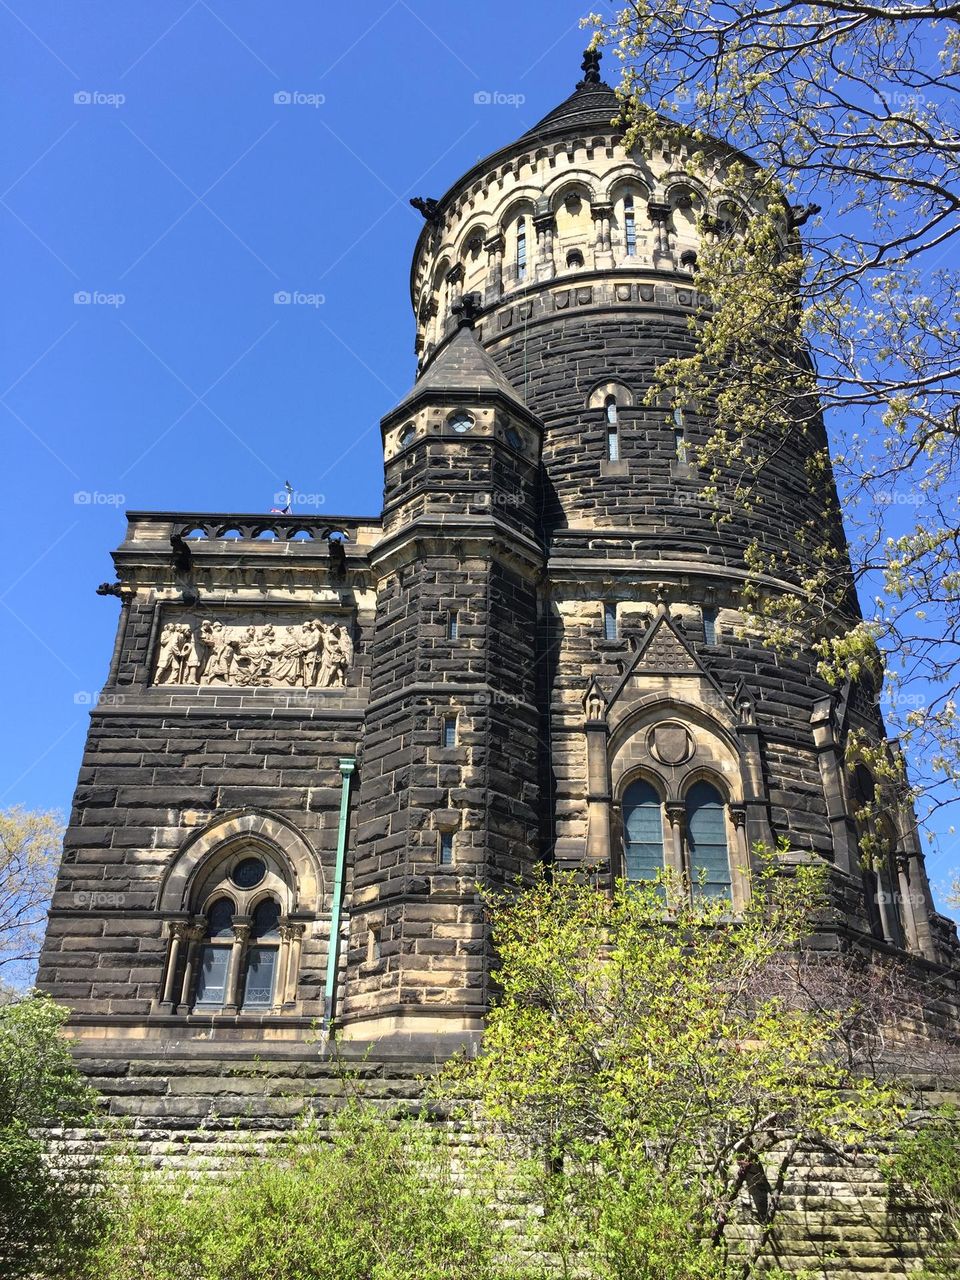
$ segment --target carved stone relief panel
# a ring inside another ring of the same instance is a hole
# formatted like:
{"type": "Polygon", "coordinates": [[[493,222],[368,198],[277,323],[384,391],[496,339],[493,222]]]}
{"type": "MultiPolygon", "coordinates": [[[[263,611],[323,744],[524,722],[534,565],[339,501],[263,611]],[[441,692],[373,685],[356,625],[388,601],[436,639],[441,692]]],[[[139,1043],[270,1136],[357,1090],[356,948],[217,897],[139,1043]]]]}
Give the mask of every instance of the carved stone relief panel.
{"type": "Polygon", "coordinates": [[[215,618],[180,618],[162,623],[157,643],[153,679],[156,686],[215,686],[293,688],[334,688],[346,686],[354,658],[353,624],[346,616],[312,617],[296,622],[225,622],[215,618]]]}

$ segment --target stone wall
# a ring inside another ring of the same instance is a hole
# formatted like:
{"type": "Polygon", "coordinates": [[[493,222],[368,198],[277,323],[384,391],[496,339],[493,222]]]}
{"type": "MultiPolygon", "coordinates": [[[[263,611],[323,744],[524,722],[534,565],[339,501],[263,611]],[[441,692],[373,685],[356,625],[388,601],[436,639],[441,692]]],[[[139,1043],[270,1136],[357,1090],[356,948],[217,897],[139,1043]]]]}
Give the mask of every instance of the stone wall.
{"type": "MultiPolygon", "coordinates": [[[[83,1070],[103,1097],[107,1116],[122,1122],[129,1147],[157,1169],[228,1170],[282,1135],[308,1108],[322,1132],[347,1098],[359,1096],[388,1111],[420,1112],[425,1087],[439,1065],[424,1041],[400,1055],[389,1055],[363,1044],[345,1045],[343,1055],[332,1056],[319,1045],[284,1046],[255,1057],[238,1046],[170,1044],[146,1058],[115,1042],[88,1041],[81,1049],[83,1070]]],[[[925,1253],[921,1224],[903,1193],[889,1188],[874,1158],[811,1151],[800,1156],[787,1184],[768,1255],[791,1273],[805,1272],[818,1280],[899,1280],[914,1275],[925,1253]]],[[[66,1138],[78,1158],[101,1151],[109,1129],[73,1131],[66,1138]]],[[[934,1078],[917,1080],[931,1105],[955,1096],[934,1078]]],[[[750,1200],[744,1199],[742,1230],[749,1235],[757,1226],[750,1200]]]]}

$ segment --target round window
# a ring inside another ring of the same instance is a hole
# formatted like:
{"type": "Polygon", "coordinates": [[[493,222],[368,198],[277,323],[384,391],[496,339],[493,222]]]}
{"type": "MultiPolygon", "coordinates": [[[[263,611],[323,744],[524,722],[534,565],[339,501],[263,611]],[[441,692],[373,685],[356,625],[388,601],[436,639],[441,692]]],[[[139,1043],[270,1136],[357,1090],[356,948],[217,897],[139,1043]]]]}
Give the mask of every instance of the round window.
{"type": "Polygon", "coordinates": [[[232,879],[237,886],[243,889],[249,889],[255,887],[264,879],[267,869],[263,861],[255,857],[249,857],[241,860],[232,871],[232,879]]]}
{"type": "Polygon", "coordinates": [[[458,433],[464,433],[469,431],[473,426],[475,421],[472,415],[465,411],[458,411],[450,417],[448,421],[451,428],[458,433]]]}

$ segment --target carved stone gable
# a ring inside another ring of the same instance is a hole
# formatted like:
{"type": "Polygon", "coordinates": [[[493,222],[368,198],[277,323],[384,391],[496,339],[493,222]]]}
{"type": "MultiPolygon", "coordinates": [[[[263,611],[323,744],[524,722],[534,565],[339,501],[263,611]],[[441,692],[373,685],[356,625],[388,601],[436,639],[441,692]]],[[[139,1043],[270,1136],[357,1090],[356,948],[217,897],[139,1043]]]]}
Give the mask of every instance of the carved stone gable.
{"type": "Polygon", "coordinates": [[[643,646],[634,668],[635,670],[656,671],[668,673],[679,673],[696,671],[700,668],[698,663],[670,626],[655,623],[656,631],[650,640],[643,646]]]}

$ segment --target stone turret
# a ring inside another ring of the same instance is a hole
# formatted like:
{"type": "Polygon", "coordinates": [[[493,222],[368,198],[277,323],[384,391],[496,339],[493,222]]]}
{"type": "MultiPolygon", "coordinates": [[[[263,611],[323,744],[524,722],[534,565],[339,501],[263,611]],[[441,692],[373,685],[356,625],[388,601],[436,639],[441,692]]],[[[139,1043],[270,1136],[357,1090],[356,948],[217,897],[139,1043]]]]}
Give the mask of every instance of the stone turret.
{"type": "Polygon", "coordinates": [[[538,585],[545,563],[538,522],[541,425],[479,342],[473,328],[477,301],[469,296],[459,305],[458,326],[438,349],[413,389],[382,421],[385,461],[384,537],[372,559],[379,601],[372,664],[371,696],[365,720],[359,834],[354,870],[350,962],[343,1031],[348,1035],[478,1030],[489,1002],[490,942],[477,886],[503,888],[531,870],[537,855],[539,742],[536,688],[538,585]]]}

